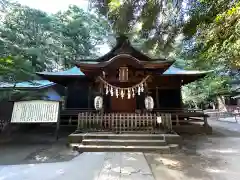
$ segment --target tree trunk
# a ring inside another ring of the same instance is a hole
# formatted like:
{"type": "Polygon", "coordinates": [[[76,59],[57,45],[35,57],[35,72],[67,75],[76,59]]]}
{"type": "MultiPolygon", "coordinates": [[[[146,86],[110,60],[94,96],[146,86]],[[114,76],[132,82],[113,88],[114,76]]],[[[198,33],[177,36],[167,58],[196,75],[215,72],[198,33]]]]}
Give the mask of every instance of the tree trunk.
{"type": "Polygon", "coordinates": [[[213,110],[217,109],[216,108],[215,104],[213,102],[212,105],[213,110]]]}
{"type": "Polygon", "coordinates": [[[225,97],[223,96],[217,96],[217,100],[218,106],[219,111],[227,111],[227,109],[225,103],[225,97]]]}
{"type": "Polygon", "coordinates": [[[198,109],[198,106],[196,102],[194,102],[194,105],[195,109],[198,109]]]}

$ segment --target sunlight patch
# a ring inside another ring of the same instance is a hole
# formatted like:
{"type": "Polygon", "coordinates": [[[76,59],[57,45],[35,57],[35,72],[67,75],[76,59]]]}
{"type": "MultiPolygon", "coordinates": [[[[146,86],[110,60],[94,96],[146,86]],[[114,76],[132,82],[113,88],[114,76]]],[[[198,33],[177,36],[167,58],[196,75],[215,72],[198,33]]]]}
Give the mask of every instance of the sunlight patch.
{"type": "Polygon", "coordinates": [[[210,168],[206,168],[208,169],[204,169],[208,172],[213,173],[225,173],[227,171],[223,170],[210,168]]]}
{"type": "Polygon", "coordinates": [[[239,150],[233,149],[212,149],[209,151],[221,153],[227,153],[225,154],[230,153],[239,153],[239,150]]]}
{"type": "Polygon", "coordinates": [[[62,169],[60,169],[55,172],[58,174],[64,174],[64,170],[62,169]]]}
{"type": "Polygon", "coordinates": [[[49,159],[47,156],[45,156],[41,157],[40,155],[36,155],[35,158],[35,160],[39,161],[44,162],[49,159]]]}
{"type": "Polygon", "coordinates": [[[163,163],[164,165],[169,166],[180,167],[181,165],[180,161],[173,160],[164,158],[159,157],[161,158],[156,158],[156,160],[163,163]]]}
{"type": "Polygon", "coordinates": [[[127,158],[125,159],[127,160],[136,161],[138,159],[131,157],[127,158]]]}

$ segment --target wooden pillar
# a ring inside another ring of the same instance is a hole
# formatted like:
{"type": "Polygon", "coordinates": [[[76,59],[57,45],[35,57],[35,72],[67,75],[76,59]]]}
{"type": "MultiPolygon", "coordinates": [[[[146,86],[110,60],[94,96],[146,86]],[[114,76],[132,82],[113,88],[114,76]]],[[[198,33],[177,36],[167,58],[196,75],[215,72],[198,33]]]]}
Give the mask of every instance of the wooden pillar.
{"type": "Polygon", "coordinates": [[[182,86],[180,86],[180,98],[181,104],[180,105],[181,107],[179,108],[183,109],[184,105],[183,104],[182,91],[182,86]]]}
{"type": "Polygon", "coordinates": [[[62,108],[65,109],[67,107],[68,93],[68,87],[69,86],[65,87],[65,92],[64,103],[62,108]]]}
{"type": "Polygon", "coordinates": [[[99,90],[99,94],[102,96],[103,100],[103,106],[101,111],[100,112],[102,115],[105,111],[106,107],[105,108],[106,103],[106,101],[105,103],[106,98],[104,98],[104,86],[99,80],[98,84],[99,82],[98,86],[99,90]]]}
{"type": "Polygon", "coordinates": [[[89,84],[88,93],[88,108],[89,110],[91,106],[91,102],[92,90],[92,86],[93,85],[89,84]]]}
{"type": "Polygon", "coordinates": [[[156,103],[157,109],[161,108],[159,106],[159,92],[158,91],[159,89],[160,88],[156,87],[156,103]]]}

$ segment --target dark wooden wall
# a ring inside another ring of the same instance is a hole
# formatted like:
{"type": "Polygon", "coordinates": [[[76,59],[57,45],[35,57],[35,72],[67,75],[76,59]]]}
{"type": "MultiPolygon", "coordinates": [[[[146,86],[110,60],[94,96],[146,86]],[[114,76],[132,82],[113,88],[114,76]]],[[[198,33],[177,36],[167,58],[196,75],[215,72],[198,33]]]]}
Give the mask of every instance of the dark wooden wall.
{"type": "Polygon", "coordinates": [[[159,103],[159,109],[167,109],[176,108],[180,108],[182,107],[182,103],[181,90],[180,88],[176,89],[158,89],[158,101],[157,103],[156,90],[157,89],[154,89],[150,90],[150,95],[153,97],[154,101],[154,109],[158,109],[157,104],[158,102],[159,103]]]}
{"type": "MultiPolygon", "coordinates": [[[[81,83],[76,82],[74,83],[73,83],[68,86],[66,108],[77,108],[88,109],[86,108],[94,109],[94,99],[96,95],[96,90],[92,89],[93,90],[89,90],[90,83],[86,82],[85,83],[81,82],[81,83]]],[[[177,108],[181,108],[182,106],[181,88],[179,87],[180,88],[168,89],[158,89],[158,99],[157,101],[156,93],[157,89],[151,89],[148,94],[152,96],[154,100],[154,109],[165,109],[177,108]],[[159,108],[158,108],[157,103],[159,103],[159,108]]],[[[136,109],[139,109],[144,110],[145,108],[144,100],[146,95],[144,95],[146,94],[142,92],[140,96],[136,95],[136,109]]],[[[108,96],[103,95],[104,104],[104,108],[106,112],[110,112],[111,108],[110,98],[109,94],[108,96]]]]}
{"type": "Polygon", "coordinates": [[[0,102],[0,119],[9,120],[11,119],[12,112],[13,108],[14,102],[4,101],[2,102],[0,102]]]}
{"type": "Polygon", "coordinates": [[[13,109],[14,102],[2,101],[4,102],[0,102],[0,131],[1,133],[3,126],[4,128],[4,124],[10,122],[11,120],[12,113],[13,109]]]}
{"type": "Polygon", "coordinates": [[[69,84],[67,88],[67,94],[66,103],[65,107],[68,108],[81,108],[85,109],[88,108],[89,89],[89,84],[87,82],[83,82],[79,83],[80,82],[76,82],[69,84]]]}

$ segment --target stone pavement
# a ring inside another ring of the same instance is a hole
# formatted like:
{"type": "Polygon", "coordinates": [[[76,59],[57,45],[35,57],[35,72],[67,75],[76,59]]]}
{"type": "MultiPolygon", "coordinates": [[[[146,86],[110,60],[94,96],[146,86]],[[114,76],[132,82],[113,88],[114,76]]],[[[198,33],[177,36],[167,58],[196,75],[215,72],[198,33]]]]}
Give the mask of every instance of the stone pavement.
{"type": "Polygon", "coordinates": [[[240,124],[240,117],[238,116],[236,117],[228,117],[222,118],[224,117],[219,118],[218,121],[229,122],[236,123],[240,124]]]}
{"type": "Polygon", "coordinates": [[[154,178],[150,169],[143,154],[144,153],[117,153],[111,152],[113,153],[107,153],[106,155],[106,159],[104,163],[104,165],[96,180],[148,180],[154,180],[154,178]]]}
{"type": "Polygon", "coordinates": [[[213,120],[209,120],[209,124],[213,127],[213,135],[206,135],[184,136],[183,147],[180,151],[173,154],[167,154],[147,153],[143,155],[142,153],[84,153],[79,155],[72,152],[66,146],[64,140],[59,142],[54,143],[50,142],[46,144],[37,142],[36,144],[21,143],[17,144],[0,144],[0,180],[113,180],[139,180],[143,179],[150,180],[240,180],[240,174],[239,168],[240,162],[240,124],[213,120]]]}
{"type": "Polygon", "coordinates": [[[66,162],[51,163],[35,164],[11,165],[0,165],[0,180],[134,180],[132,179],[141,180],[154,180],[154,178],[143,154],[144,153],[109,153],[84,153],[70,161],[66,162]]]}
{"type": "Polygon", "coordinates": [[[213,127],[213,135],[198,135],[184,136],[183,148],[178,153],[170,154],[156,154],[150,153],[144,154],[151,168],[155,178],[155,180],[223,180],[239,180],[240,178],[240,133],[240,124],[209,120],[209,124],[213,127]]]}

